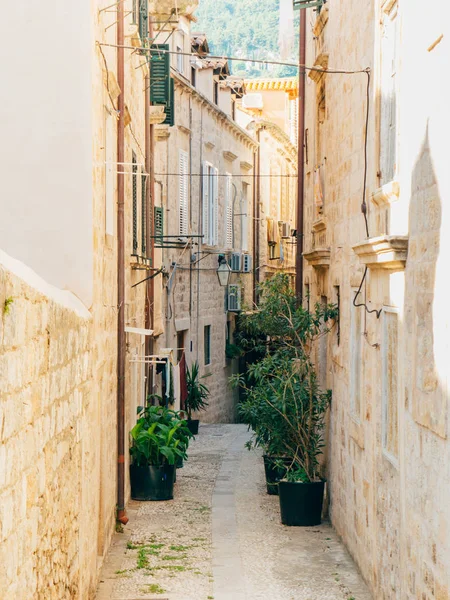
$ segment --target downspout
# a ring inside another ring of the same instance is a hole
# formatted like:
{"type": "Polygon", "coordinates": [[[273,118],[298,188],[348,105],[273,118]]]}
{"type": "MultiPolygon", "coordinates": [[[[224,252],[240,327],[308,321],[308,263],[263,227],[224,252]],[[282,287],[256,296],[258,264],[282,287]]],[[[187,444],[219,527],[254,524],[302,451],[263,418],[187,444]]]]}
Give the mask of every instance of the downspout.
{"type": "Polygon", "coordinates": [[[258,304],[258,288],[260,281],[260,240],[261,212],[260,208],[261,204],[261,179],[260,175],[261,163],[260,134],[262,130],[258,128],[257,133],[257,139],[258,145],[256,155],[256,169],[254,169],[254,191],[256,190],[254,206],[254,212],[255,216],[254,221],[254,230],[256,234],[254,237],[255,251],[255,270],[254,293],[254,304],[258,304]]]}
{"type": "Polygon", "coordinates": [[[305,70],[304,66],[306,61],[306,9],[300,9],[300,29],[299,52],[299,112],[298,135],[298,186],[297,209],[296,272],[296,295],[298,304],[301,305],[303,297],[303,251],[304,229],[304,142],[305,120],[305,70]]]}
{"type": "MultiPolygon", "coordinates": [[[[154,175],[155,170],[154,165],[154,125],[150,123],[150,106],[151,62],[148,56],[148,65],[149,73],[145,79],[145,162],[148,184],[146,187],[146,205],[148,210],[146,212],[146,241],[147,253],[149,252],[150,263],[151,269],[155,268],[154,262],[155,258],[153,233],[151,229],[154,217],[155,178],[154,175]]],[[[155,286],[153,277],[146,282],[145,315],[145,325],[146,329],[154,329],[154,294],[155,286]]],[[[153,391],[153,373],[152,366],[148,364],[146,389],[149,396],[153,391]]],[[[148,356],[153,354],[154,341],[153,336],[146,336],[145,341],[145,354],[148,356]]],[[[153,29],[152,18],[149,16],[148,22],[150,43],[153,39],[153,29]]]]}
{"type": "Polygon", "coordinates": [[[125,511],[125,396],[125,264],[124,241],[125,234],[124,219],[124,206],[125,192],[123,167],[125,162],[124,153],[124,145],[125,127],[124,123],[125,103],[124,47],[124,13],[123,2],[118,2],[117,7],[117,74],[120,93],[118,99],[118,110],[119,114],[117,130],[117,157],[118,171],[117,176],[118,198],[117,203],[118,207],[117,214],[117,242],[118,246],[117,255],[118,315],[117,380],[117,451],[118,455],[117,474],[117,520],[124,525],[129,521],[125,511]]]}

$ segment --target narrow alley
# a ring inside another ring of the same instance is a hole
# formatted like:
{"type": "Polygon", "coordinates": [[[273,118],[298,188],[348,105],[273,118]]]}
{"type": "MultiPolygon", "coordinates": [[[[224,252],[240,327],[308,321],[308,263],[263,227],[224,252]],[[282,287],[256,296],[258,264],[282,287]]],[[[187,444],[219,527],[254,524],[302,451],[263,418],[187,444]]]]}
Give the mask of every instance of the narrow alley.
{"type": "Polygon", "coordinates": [[[329,524],[308,528],[286,527],[280,524],[278,497],[266,494],[262,456],[258,451],[248,451],[244,445],[250,436],[245,425],[202,425],[198,436],[190,447],[188,461],[177,472],[174,500],[170,502],[130,502],[128,512],[130,519],[125,532],[116,534],[104,566],[96,600],[135,600],[139,599],[182,600],[369,600],[371,596],[351,558],[329,524]]]}

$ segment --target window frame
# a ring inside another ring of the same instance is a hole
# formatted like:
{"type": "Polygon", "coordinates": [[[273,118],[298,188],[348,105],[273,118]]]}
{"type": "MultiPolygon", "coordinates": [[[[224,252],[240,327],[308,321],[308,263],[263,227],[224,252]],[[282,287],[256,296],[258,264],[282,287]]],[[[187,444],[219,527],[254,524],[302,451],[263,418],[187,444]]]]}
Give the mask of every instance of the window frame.
{"type": "Polygon", "coordinates": [[[378,167],[380,185],[383,186],[395,181],[398,176],[398,96],[398,61],[399,49],[398,28],[399,24],[398,17],[398,0],[385,0],[381,8],[380,28],[381,26],[379,51],[380,57],[379,84],[379,98],[378,157],[378,167]],[[392,103],[386,108],[382,96],[387,93],[394,98],[394,109],[392,115],[392,103]],[[391,65],[389,69],[390,75],[387,74],[389,58],[385,55],[390,51],[391,65]],[[386,36],[385,31],[390,31],[393,36],[392,41],[386,36]]]}
{"type": "Polygon", "coordinates": [[[234,238],[233,215],[233,204],[232,181],[232,174],[227,171],[225,179],[225,212],[224,235],[224,245],[227,250],[234,250],[234,238]]]}
{"type": "Polygon", "coordinates": [[[218,169],[213,164],[208,161],[204,161],[202,171],[202,222],[203,244],[209,246],[218,246],[218,169]]]}
{"type": "Polygon", "coordinates": [[[382,409],[381,430],[382,450],[383,454],[394,466],[398,467],[399,437],[399,396],[400,390],[398,373],[399,353],[399,336],[400,332],[399,323],[399,309],[391,306],[383,306],[382,316],[382,320],[381,373],[381,405],[382,409]],[[388,393],[389,354],[388,341],[389,341],[387,327],[388,329],[387,318],[388,315],[395,315],[396,319],[395,323],[396,327],[396,348],[395,352],[396,362],[396,368],[389,371],[396,374],[396,381],[394,397],[389,402],[388,393]],[[388,447],[388,437],[389,425],[388,420],[390,403],[395,410],[396,420],[396,435],[397,455],[393,450],[388,447]]]}
{"type": "Polygon", "coordinates": [[[210,366],[211,364],[211,325],[209,324],[204,326],[204,366],[210,366]]]}
{"type": "Polygon", "coordinates": [[[188,152],[182,149],[179,149],[179,167],[178,190],[178,227],[179,235],[184,237],[188,235],[189,231],[189,156],[188,152]]]}

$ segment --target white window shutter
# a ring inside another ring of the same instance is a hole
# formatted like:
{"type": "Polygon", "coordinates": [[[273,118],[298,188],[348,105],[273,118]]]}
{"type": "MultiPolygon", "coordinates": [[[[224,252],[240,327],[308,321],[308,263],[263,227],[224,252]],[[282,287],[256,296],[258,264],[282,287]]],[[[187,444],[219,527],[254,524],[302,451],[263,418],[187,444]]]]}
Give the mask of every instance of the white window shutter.
{"type": "Polygon", "coordinates": [[[188,233],[189,228],[188,201],[188,153],[180,149],[179,154],[179,234],[185,237],[188,233]]]}
{"type": "Polygon", "coordinates": [[[218,174],[218,169],[214,167],[211,169],[212,173],[212,187],[213,191],[211,200],[211,205],[212,209],[211,213],[212,217],[211,222],[211,245],[218,245],[218,211],[219,207],[218,196],[219,181],[218,174]]]}
{"type": "Polygon", "coordinates": [[[228,173],[226,175],[225,200],[225,244],[226,248],[231,249],[233,248],[233,203],[232,180],[232,175],[228,173]]]}
{"type": "Polygon", "coordinates": [[[202,183],[202,217],[203,221],[202,223],[203,243],[209,246],[210,242],[210,236],[209,234],[210,222],[209,215],[210,217],[209,187],[210,183],[209,170],[209,166],[207,162],[203,162],[202,183]]]}

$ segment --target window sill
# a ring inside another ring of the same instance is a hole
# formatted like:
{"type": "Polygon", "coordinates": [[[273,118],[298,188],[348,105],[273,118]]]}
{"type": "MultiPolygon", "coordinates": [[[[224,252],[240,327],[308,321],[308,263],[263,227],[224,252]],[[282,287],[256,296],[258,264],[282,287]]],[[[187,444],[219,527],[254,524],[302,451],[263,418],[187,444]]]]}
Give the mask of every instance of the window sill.
{"type": "Polygon", "coordinates": [[[408,236],[392,235],[386,235],[368,239],[353,246],[353,250],[365,266],[371,269],[382,269],[392,271],[401,271],[405,269],[408,247],[408,236]]]}
{"type": "Polygon", "coordinates": [[[303,256],[308,263],[315,268],[329,268],[330,264],[330,257],[331,253],[330,248],[317,248],[304,253],[303,252],[303,256]]]}
{"type": "Polygon", "coordinates": [[[397,200],[398,200],[400,192],[399,181],[392,181],[382,186],[372,193],[371,199],[374,204],[379,207],[383,206],[388,205],[397,200]]]}
{"type": "Polygon", "coordinates": [[[133,270],[147,270],[147,271],[151,269],[151,259],[149,258],[137,255],[131,255],[130,260],[130,265],[133,270]]]}

